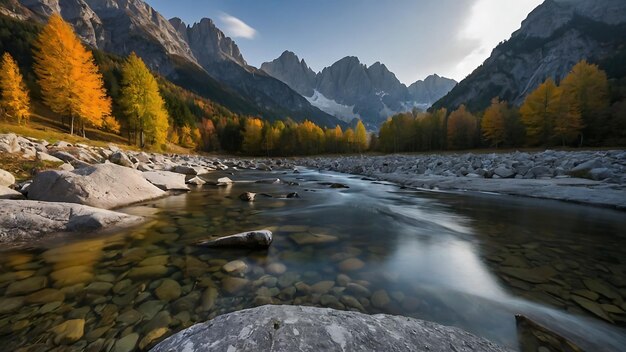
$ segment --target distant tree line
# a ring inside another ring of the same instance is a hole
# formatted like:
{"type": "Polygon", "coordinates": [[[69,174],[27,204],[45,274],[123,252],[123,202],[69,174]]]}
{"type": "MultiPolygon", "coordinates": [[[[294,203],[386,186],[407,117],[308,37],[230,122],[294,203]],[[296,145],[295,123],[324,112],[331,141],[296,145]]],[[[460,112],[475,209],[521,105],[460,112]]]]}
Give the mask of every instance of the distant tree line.
{"type": "Polygon", "coordinates": [[[560,146],[581,146],[626,145],[626,103],[623,82],[614,82],[610,84],[605,73],[595,65],[582,60],[573,67],[571,71],[558,85],[550,78],[528,95],[521,107],[517,108],[495,96],[487,110],[473,114],[463,105],[450,113],[445,109],[438,109],[431,112],[417,112],[397,114],[389,118],[381,127],[376,144],[376,149],[383,152],[409,152],[439,150],[456,150],[487,147],[560,146]]]}

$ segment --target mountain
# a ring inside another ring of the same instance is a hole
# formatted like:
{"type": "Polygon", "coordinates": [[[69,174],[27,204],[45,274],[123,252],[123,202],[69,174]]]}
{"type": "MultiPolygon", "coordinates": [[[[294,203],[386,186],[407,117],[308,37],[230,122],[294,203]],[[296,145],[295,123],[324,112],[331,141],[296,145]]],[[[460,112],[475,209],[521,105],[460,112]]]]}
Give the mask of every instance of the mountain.
{"type": "Polygon", "coordinates": [[[342,123],[334,117],[314,107],[303,97],[283,82],[254,67],[247,65],[235,43],[229,38],[209,19],[203,19],[198,23],[188,26],[179,19],[175,18],[169,21],[189,46],[201,67],[217,80],[224,83],[242,95],[251,99],[254,103],[275,116],[288,116],[298,121],[309,119],[323,126],[334,126],[342,123]]]}
{"type": "Polygon", "coordinates": [[[215,26],[211,20],[204,19],[189,28],[178,19],[167,20],[142,0],[1,0],[0,13],[21,20],[31,20],[43,23],[50,14],[58,13],[72,25],[81,39],[92,47],[121,56],[136,52],[150,68],[177,84],[242,114],[258,115],[268,119],[289,118],[300,121],[307,118],[321,125],[332,126],[342,122],[314,107],[305,99],[282,82],[253,67],[247,65],[236,44],[215,26]]]}
{"type": "Polygon", "coordinates": [[[480,111],[487,107],[491,99],[496,96],[518,105],[523,102],[527,94],[531,92],[547,78],[551,77],[557,82],[564,78],[576,63],[584,59],[597,64],[606,71],[609,77],[616,78],[626,77],[626,0],[547,0],[529,14],[522,23],[520,29],[513,33],[510,39],[498,45],[485,62],[433,106],[454,109],[465,103],[471,111],[480,111]]]}
{"type": "Polygon", "coordinates": [[[424,81],[418,81],[407,87],[399,81],[395,75],[384,64],[377,62],[368,67],[360,62],[357,57],[346,57],[325,68],[318,74],[309,68],[304,60],[300,60],[297,55],[289,51],[285,51],[275,60],[261,64],[262,70],[284,82],[308,99],[314,106],[345,121],[349,121],[355,118],[361,118],[369,129],[375,129],[391,115],[400,112],[410,111],[414,108],[427,108],[434,102],[447,93],[457,82],[435,75],[430,76],[424,81]]]}

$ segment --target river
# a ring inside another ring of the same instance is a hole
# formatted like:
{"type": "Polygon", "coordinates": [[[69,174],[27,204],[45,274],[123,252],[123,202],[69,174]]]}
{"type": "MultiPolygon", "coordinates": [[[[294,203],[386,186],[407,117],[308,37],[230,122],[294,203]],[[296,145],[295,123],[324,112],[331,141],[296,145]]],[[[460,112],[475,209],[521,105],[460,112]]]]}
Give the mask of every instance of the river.
{"type": "Polygon", "coordinates": [[[302,170],[299,174],[242,171],[230,176],[236,183],[227,187],[205,186],[189,192],[125,208],[120,211],[146,216],[151,220],[142,226],[114,232],[56,237],[29,248],[0,251],[0,343],[10,350],[25,346],[40,352],[65,343],[73,350],[98,350],[115,347],[147,348],[158,339],[220,314],[265,304],[299,304],[355,310],[371,314],[384,313],[403,315],[459,327],[515,350],[528,350],[535,342],[524,343],[514,315],[521,314],[590,350],[618,351],[626,345],[626,217],[623,212],[550,201],[485,194],[470,194],[414,190],[349,175],[302,170]],[[194,246],[196,241],[265,227],[273,231],[275,240],[268,251],[216,250],[194,246]],[[84,330],[81,336],[60,338],[55,328],[67,320],[84,321],[84,330]],[[247,191],[258,193],[255,202],[240,201],[237,195],[247,191]],[[282,183],[255,183],[254,180],[280,178],[282,183]],[[224,264],[240,260],[229,265],[234,271],[225,273],[224,264]],[[331,183],[343,184],[348,188],[332,188],[331,183]],[[299,198],[283,197],[297,191],[299,198]]]}

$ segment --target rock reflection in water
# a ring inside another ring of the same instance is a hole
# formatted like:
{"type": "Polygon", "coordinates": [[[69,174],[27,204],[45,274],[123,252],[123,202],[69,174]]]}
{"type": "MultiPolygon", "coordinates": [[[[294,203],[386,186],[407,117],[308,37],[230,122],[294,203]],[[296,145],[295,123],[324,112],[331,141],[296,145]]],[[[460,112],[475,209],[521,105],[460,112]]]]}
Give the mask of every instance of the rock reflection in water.
{"type": "MultiPolygon", "coordinates": [[[[251,183],[200,187],[196,191],[128,208],[127,212],[149,217],[150,221],[142,227],[115,234],[48,244],[48,249],[16,250],[0,255],[0,341],[11,350],[21,347],[44,351],[65,345],[70,350],[145,350],[158,341],[186,327],[227,312],[265,304],[293,304],[330,307],[372,313],[401,314],[455,326],[518,349],[514,314],[522,313],[551,320],[567,329],[584,328],[591,335],[598,333],[600,343],[618,345],[622,330],[583,317],[597,316],[589,304],[573,296],[595,302],[615,326],[623,323],[624,252],[610,240],[625,221],[604,210],[577,219],[574,226],[589,233],[572,239],[543,219],[548,208],[555,224],[572,219],[560,213],[561,203],[548,205],[546,209],[532,209],[538,202],[503,204],[498,200],[446,194],[424,194],[343,176],[305,172],[297,175],[275,175],[301,185],[251,183]],[[196,241],[266,227],[274,232],[274,242],[268,251],[210,249],[193,246],[196,241]],[[253,202],[242,202],[236,197],[244,191],[272,194],[298,192],[301,198],[283,199],[259,197],[253,202]],[[350,188],[328,188],[319,182],[343,183],[350,188]],[[591,231],[601,221],[603,232],[591,231]]],[[[251,172],[228,176],[236,180],[259,178],[251,172]]]]}

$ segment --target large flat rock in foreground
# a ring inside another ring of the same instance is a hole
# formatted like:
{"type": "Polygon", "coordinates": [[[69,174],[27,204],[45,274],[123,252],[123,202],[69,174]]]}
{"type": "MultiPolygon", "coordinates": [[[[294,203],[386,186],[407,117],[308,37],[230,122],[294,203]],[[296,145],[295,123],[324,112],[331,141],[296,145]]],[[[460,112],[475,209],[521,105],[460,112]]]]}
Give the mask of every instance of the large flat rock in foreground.
{"type": "Polygon", "coordinates": [[[46,201],[76,203],[100,208],[109,209],[164,196],[166,193],[152,184],[143,177],[141,172],[133,169],[113,164],[100,164],[69,171],[49,170],[37,174],[28,190],[28,199],[46,201]]]}
{"type": "Polygon", "coordinates": [[[332,351],[459,351],[508,351],[502,347],[457,328],[443,326],[438,324],[405,317],[386,315],[367,315],[355,312],[338,311],[333,309],[296,306],[274,306],[268,305],[223,315],[204,323],[195,325],[172,336],[155,346],[151,352],[167,352],[182,351],[189,352],[212,351],[275,351],[280,352],[301,351],[305,352],[332,351]]]}
{"type": "Polygon", "coordinates": [[[0,200],[0,243],[12,243],[27,242],[39,239],[49,233],[62,232],[89,232],[113,226],[128,226],[136,224],[142,221],[141,217],[70,203],[61,203],[24,200],[0,200]]]}

